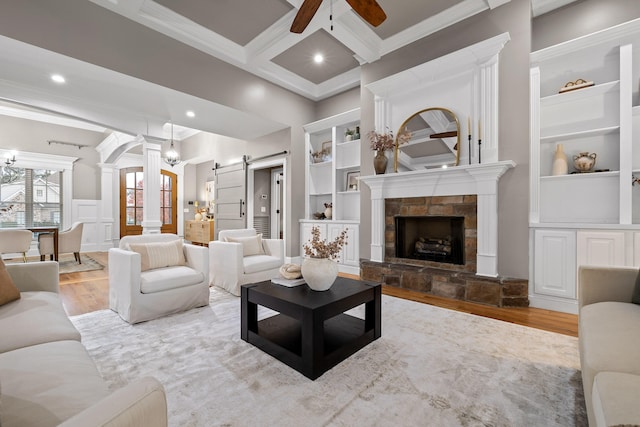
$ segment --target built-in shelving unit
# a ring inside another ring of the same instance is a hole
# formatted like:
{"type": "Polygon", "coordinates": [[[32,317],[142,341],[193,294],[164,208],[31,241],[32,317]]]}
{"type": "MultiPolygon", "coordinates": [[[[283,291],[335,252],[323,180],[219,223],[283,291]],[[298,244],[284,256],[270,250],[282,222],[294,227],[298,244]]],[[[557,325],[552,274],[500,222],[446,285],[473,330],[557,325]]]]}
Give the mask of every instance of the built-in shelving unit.
{"type": "Polygon", "coordinates": [[[530,239],[532,250],[530,274],[530,300],[532,306],[577,313],[578,268],[582,265],[640,265],[640,185],[632,186],[633,173],[640,174],[640,114],[638,86],[640,69],[640,19],[612,28],[531,53],[531,97],[530,239]],[[573,168],[573,156],[583,152],[596,153],[596,163],[592,172],[580,173],[573,168]],[[559,143],[568,157],[569,175],[553,175],[553,158],[559,143]],[[595,82],[592,86],[561,93],[557,93],[566,83],[578,79],[595,82]]]}
{"type": "MultiPolygon", "coordinates": [[[[348,243],[343,249],[339,262],[341,271],[355,274],[359,274],[359,237],[360,199],[359,182],[353,178],[360,173],[360,138],[346,135],[346,131],[358,129],[360,122],[360,109],[356,109],[305,125],[305,144],[307,152],[306,171],[305,218],[300,221],[302,246],[311,238],[311,228],[315,226],[319,227],[323,238],[332,239],[338,236],[342,230],[348,229],[348,243]],[[318,220],[313,214],[324,212],[327,203],[333,205],[331,218],[318,220]]],[[[302,248],[300,253],[304,255],[302,248]]]]}

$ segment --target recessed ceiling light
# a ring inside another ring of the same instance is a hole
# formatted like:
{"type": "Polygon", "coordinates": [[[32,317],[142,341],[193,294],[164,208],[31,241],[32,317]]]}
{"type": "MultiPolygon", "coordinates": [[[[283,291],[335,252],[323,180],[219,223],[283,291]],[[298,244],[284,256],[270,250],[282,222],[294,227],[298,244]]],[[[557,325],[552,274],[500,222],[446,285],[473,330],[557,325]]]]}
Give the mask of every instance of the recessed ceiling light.
{"type": "Polygon", "coordinates": [[[186,116],[191,118],[195,117],[195,113],[194,112],[189,110],[189,111],[186,112],[186,116]]]}
{"type": "Polygon", "coordinates": [[[61,84],[66,82],[65,78],[62,75],[58,74],[55,74],[51,75],[51,78],[54,82],[59,83],[61,84]]]}
{"type": "Polygon", "coordinates": [[[323,62],[324,60],[324,58],[322,54],[320,53],[318,53],[314,55],[313,59],[315,63],[319,64],[323,62]]]}

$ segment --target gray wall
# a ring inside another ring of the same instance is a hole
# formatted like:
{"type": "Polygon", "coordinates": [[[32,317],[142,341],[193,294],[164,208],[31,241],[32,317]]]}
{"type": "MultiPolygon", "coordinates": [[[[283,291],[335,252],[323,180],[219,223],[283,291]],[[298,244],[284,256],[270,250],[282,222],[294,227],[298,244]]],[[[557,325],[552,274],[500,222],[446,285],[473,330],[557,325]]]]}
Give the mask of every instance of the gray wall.
{"type": "Polygon", "coordinates": [[[106,136],[102,133],[7,116],[0,115],[0,148],[9,150],[60,155],[79,158],[73,165],[73,191],[72,198],[77,199],[99,200],[101,198],[100,189],[101,172],[98,165],[99,156],[95,148],[106,136]],[[90,145],[81,149],[71,146],[56,144],[48,145],[47,140],[55,140],[90,145]]]}
{"type": "Polygon", "coordinates": [[[316,108],[316,120],[318,120],[333,116],[359,107],[360,105],[360,87],[358,87],[318,102],[316,108]]]}
{"type": "Polygon", "coordinates": [[[533,20],[532,27],[532,52],[541,49],[625,22],[640,17],[640,1],[636,0],[582,0],[538,17],[533,20]]]}
{"type": "Polygon", "coordinates": [[[266,217],[270,216],[271,190],[271,169],[264,169],[255,171],[254,178],[254,195],[249,194],[248,197],[253,197],[254,205],[254,216],[258,217],[259,216],[266,217]],[[267,199],[263,199],[261,195],[267,195],[267,199]],[[265,208],[266,212],[261,212],[261,208],[265,208]]]}
{"type": "MultiPolygon", "coordinates": [[[[371,64],[363,66],[362,79],[363,86],[369,83],[505,32],[510,32],[511,39],[502,51],[500,61],[500,82],[499,91],[500,127],[499,131],[500,149],[499,160],[514,160],[518,165],[502,177],[499,187],[499,220],[498,269],[500,275],[519,278],[528,278],[528,247],[529,103],[528,99],[530,32],[530,4],[528,0],[514,0],[493,10],[484,12],[390,54],[371,64]]],[[[361,196],[361,238],[360,245],[361,257],[370,257],[370,192],[363,186],[361,196]]],[[[363,134],[374,128],[374,117],[373,94],[363,87],[361,94],[362,119],[361,128],[363,134]]],[[[362,171],[364,175],[373,174],[372,155],[367,144],[362,144],[362,171]]]]}

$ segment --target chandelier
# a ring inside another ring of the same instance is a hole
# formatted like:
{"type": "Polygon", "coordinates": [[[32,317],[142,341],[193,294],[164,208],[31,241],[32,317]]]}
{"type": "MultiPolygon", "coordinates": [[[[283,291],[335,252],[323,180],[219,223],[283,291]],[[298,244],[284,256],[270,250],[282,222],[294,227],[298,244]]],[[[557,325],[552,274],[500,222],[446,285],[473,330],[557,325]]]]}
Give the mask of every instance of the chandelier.
{"type": "Polygon", "coordinates": [[[10,167],[16,162],[16,158],[14,153],[11,157],[11,155],[7,155],[5,159],[4,164],[7,166],[5,167],[10,167]]]}
{"type": "Polygon", "coordinates": [[[164,161],[172,167],[182,162],[181,161],[179,154],[176,150],[174,146],[173,133],[173,123],[171,123],[171,141],[169,150],[165,153],[165,156],[164,161]]]}
{"type": "Polygon", "coordinates": [[[0,184],[8,184],[14,182],[20,178],[20,172],[16,169],[12,167],[15,164],[16,160],[15,154],[7,154],[5,158],[4,164],[0,169],[0,184]]]}

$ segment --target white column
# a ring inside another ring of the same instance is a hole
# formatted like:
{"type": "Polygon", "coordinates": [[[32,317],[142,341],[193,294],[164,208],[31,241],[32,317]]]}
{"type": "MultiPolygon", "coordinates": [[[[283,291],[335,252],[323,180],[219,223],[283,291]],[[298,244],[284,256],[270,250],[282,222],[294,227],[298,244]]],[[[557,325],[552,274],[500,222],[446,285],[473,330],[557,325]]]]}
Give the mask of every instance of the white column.
{"type": "Polygon", "coordinates": [[[145,140],[143,144],[143,169],[144,177],[143,200],[144,205],[142,226],[143,228],[143,234],[160,234],[162,223],[160,217],[160,208],[161,160],[161,144],[145,140]]]}
{"type": "Polygon", "coordinates": [[[376,95],[374,99],[374,107],[375,121],[374,126],[376,131],[381,132],[386,132],[386,127],[391,125],[390,120],[390,112],[389,110],[390,106],[385,97],[378,96],[376,95]]]}
{"type": "Polygon", "coordinates": [[[371,261],[383,262],[385,254],[385,201],[380,194],[374,195],[372,190],[371,211],[371,243],[370,247],[371,253],[371,261]]]}
{"type": "Polygon", "coordinates": [[[468,174],[472,175],[476,182],[477,200],[477,243],[476,274],[483,276],[498,277],[497,264],[498,224],[498,204],[497,187],[499,178],[507,170],[496,167],[487,164],[487,167],[470,170],[468,174]]]}
{"type": "Polygon", "coordinates": [[[119,199],[118,195],[119,187],[119,177],[115,164],[100,163],[99,165],[101,169],[101,196],[97,228],[98,247],[103,250],[113,247],[113,239],[119,237],[114,235],[114,228],[115,218],[119,218],[119,199]]]}
{"type": "Polygon", "coordinates": [[[62,214],[63,222],[61,230],[65,230],[69,228],[73,222],[72,213],[73,185],[73,168],[72,164],[63,169],[63,182],[62,186],[63,192],[63,201],[62,214]]]}
{"type": "MultiPolygon", "coordinates": [[[[498,151],[499,117],[498,93],[499,83],[499,55],[497,53],[484,63],[480,65],[478,72],[479,81],[479,99],[480,103],[478,120],[481,122],[482,128],[481,163],[493,163],[498,161],[499,155],[498,151]]],[[[477,133],[478,122],[474,126],[477,133]]]]}
{"type": "Polygon", "coordinates": [[[539,195],[540,157],[540,71],[539,67],[535,67],[530,70],[530,99],[531,103],[530,110],[530,171],[530,206],[529,221],[532,223],[539,223],[540,202],[539,195]]]}
{"type": "MultiPolygon", "coordinates": [[[[632,95],[634,91],[634,82],[632,70],[633,66],[633,46],[628,44],[620,47],[620,139],[620,153],[633,153],[633,142],[632,95]]],[[[633,168],[632,155],[620,155],[620,178],[619,201],[620,199],[619,218],[620,224],[633,224],[632,213],[633,209],[632,202],[632,182],[631,177],[633,168]]]]}

